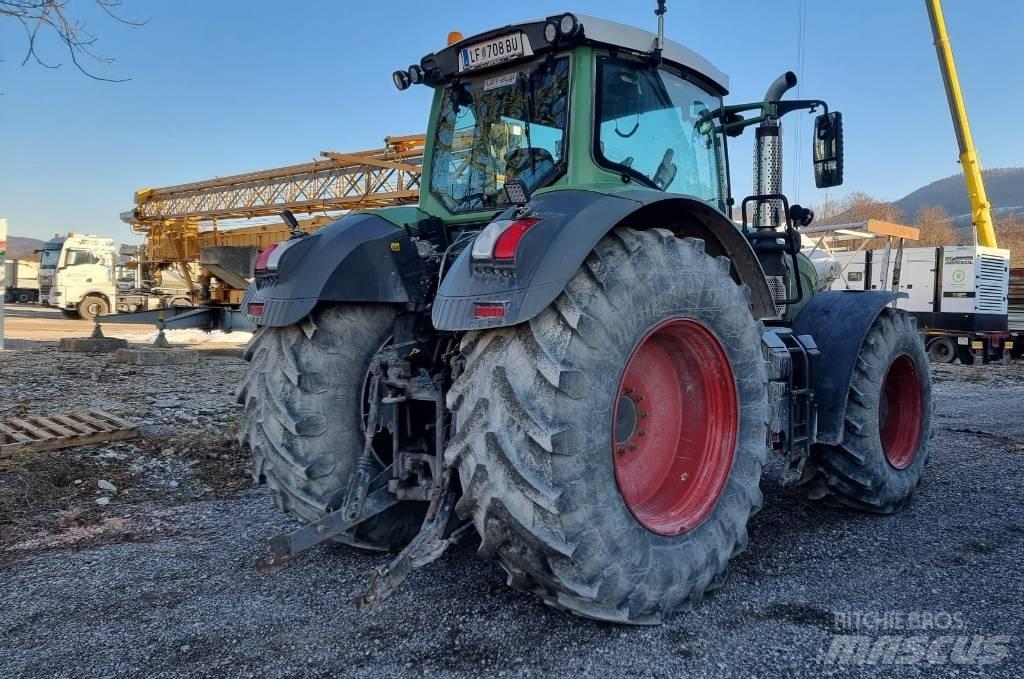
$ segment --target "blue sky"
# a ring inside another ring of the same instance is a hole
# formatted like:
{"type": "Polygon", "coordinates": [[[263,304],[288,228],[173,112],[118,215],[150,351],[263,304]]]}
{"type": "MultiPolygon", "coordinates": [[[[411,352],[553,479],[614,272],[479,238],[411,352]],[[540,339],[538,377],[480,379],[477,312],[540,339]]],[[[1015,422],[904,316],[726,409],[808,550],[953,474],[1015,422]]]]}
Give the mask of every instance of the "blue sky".
{"type": "MultiPolygon", "coordinates": [[[[135,29],[109,21],[85,0],[71,0],[98,38],[97,50],[118,60],[111,66],[93,65],[98,74],[132,79],[118,85],[84,78],[67,63],[57,71],[20,63],[25,43],[20,25],[0,19],[0,216],[8,217],[10,234],[45,238],[60,230],[100,233],[124,241],[137,241],[117,215],[131,206],[134,190],[307,161],[323,150],[355,150],[378,147],[384,136],[424,130],[430,95],[425,87],[396,92],[389,73],[442,46],[448,31],[474,32],[569,9],[653,29],[655,0],[599,0],[571,5],[535,0],[483,4],[469,0],[362,2],[257,2],[250,0],[124,0],[123,15],[150,21],[135,29]]],[[[847,155],[846,182],[832,197],[858,190],[893,200],[923,184],[958,171],[957,153],[922,0],[806,0],[806,34],[801,96],[825,99],[844,113],[847,155]]],[[[1014,119],[1024,100],[1020,30],[1024,23],[1024,2],[1013,0],[945,0],[945,10],[977,145],[985,167],[1024,165],[1024,136],[1014,119]]],[[[799,0],[710,2],[670,0],[666,34],[702,54],[731,76],[731,104],[760,99],[769,81],[788,68],[799,72],[797,36],[799,0]]],[[[818,203],[809,163],[810,117],[792,113],[786,120],[786,191],[804,203],[818,203]],[[795,184],[794,165],[799,152],[803,171],[795,184]],[[796,124],[802,126],[802,148],[795,148],[796,124]]],[[[731,144],[734,193],[741,197],[750,185],[750,134],[731,144]]],[[[51,61],[67,61],[55,44],[43,42],[40,49],[51,61]]]]}

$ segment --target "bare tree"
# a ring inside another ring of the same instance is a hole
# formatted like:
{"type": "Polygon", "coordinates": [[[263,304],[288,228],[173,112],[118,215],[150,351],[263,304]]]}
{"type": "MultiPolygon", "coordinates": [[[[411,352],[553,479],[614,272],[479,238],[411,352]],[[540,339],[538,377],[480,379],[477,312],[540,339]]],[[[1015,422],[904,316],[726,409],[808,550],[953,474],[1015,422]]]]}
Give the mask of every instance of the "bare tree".
{"type": "Polygon", "coordinates": [[[954,226],[952,218],[943,207],[924,206],[918,212],[916,224],[920,231],[919,241],[914,245],[927,246],[946,246],[959,244],[961,239],[954,226]]]}
{"type": "Polygon", "coordinates": [[[999,247],[1010,249],[1012,266],[1017,267],[1024,267],[1024,217],[1017,214],[1006,214],[996,218],[996,229],[999,247]]]}
{"type": "MultiPolygon", "coordinates": [[[[43,59],[37,50],[37,40],[45,34],[54,34],[66,49],[74,66],[83,74],[93,79],[111,82],[122,82],[128,79],[116,79],[99,76],[89,70],[85,65],[90,61],[105,65],[113,63],[114,59],[100,54],[94,49],[98,37],[88,31],[84,22],[69,15],[70,0],[0,0],[0,16],[12,17],[20,22],[26,31],[27,46],[22,65],[32,61],[46,68],[59,68],[61,63],[51,63],[43,59]]],[[[133,21],[119,15],[122,0],[93,0],[108,16],[120,23],[133,27],[143,25],[146,21],[133,21]]],[[[82,3],[76,2],[76,7],[82,3]]]]}

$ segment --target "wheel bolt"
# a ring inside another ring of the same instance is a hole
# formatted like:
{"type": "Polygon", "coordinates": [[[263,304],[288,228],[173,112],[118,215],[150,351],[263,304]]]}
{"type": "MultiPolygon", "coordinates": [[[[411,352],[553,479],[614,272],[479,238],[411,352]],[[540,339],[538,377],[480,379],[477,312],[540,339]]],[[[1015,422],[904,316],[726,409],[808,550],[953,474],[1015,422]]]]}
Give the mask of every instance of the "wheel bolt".
{"type": "Polygon", "coordinates": [[[616,452],[619,454],[623,454],[627,451],[623,445],[619,445],[618,447],[617,445],[616,452]]]}
{"type": "Polygon", "coordinates": [[[630,395],[634,393],[634,389],[630,386],[626,386],[624,390],[625,395],[630,395]]]}
{"type": "Polygon", "coordinates": [[[638,415],[639,415],[640,418],[645,418],[649,416],[649,413],[646,411],[639,411],[638,415]]]}
{"type": "Polygon", "coordinates": [[[637,448],[637,444],[633,443],[634,442],[630,442],[626,444],[630,451],[631,450],[635,450],[637,448]]]}
{"type": "Polygon", "coordinates": [[[636,431],[637,436],[645,436],[647,433],[645,429],[641,428],[636,431]]]}

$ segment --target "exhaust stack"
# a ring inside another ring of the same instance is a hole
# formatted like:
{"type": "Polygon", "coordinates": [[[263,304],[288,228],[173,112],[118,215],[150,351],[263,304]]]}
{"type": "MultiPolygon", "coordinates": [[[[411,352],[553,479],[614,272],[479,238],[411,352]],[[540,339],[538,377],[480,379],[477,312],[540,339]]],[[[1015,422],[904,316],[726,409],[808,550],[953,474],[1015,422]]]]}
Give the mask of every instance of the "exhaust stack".
{"type": "MultiPolygon", "coordinates": [[[[780,121],[776,118],[771,118],[762,122],[756,130],[754,149],[753,188],[754,195],[777,194],[782,193],[783,166],[783,153],[780,121]]],[[[758,228],[777,228],[783,223],[782,201],[766,201],[755,206],[755,212],[752,222],[758,228]]],[[[797,84],[797,77],[793,72],[788,71],[771,83],[764,96],[764,101],[779,101],[786,92],[797,84]]]]}

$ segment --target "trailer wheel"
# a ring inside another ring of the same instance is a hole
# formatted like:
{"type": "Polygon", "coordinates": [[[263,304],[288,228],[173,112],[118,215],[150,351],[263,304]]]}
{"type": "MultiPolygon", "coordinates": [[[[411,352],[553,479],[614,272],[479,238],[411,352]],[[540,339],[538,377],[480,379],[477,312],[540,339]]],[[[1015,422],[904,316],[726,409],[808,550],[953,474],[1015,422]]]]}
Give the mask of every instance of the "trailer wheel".
{"type": "Polygon", "coordinates": [[[814,445],[803,479],[809,497],[833,505],[882,514],[894,513],[906,505],[920,480],[927,457],[932,415],[931,383],[927,355],[913,319],[898,311],[886,308],[872,326],[860,350],[849,389],[843,445],[814,445]]]}
{"type": "MultiPolygon", "coordinates": [[[[300,324],[280,328],[260,327],[246,348],[244,358],[251,364],[237,392],[237,401],[245,406],[238,442],[252,451],[252,477],[269,487],[276,506],[308,523],[339,507],[344,498],[364,441],[361,411],[364,381],[372,357],[392,333],[395,311],[387,305],[341,304],[322,307],[300,324]]],[[[337,536],[337,541],[367,550],[400,550],[420,529],[427,504],[409,502],[400,504],[358,525],[354,533],[337,536]]]]}
{"type": "Polygon", "coordinates": [[[513,588],[538,594],[548,605],[594,619],[636,624],[655,623],[724,582],[728,561],[747,546],[746,521],[763,503],[758,481],[767,453],[767,373],[761,350],[761,325],[749,313],[749,292],[731,280],[729,260],[705,255],[703,240],[677,238],[667,230],[617,229],[598,244],[561,295],[534,320],[512,327],[466,334],[461,345],[467,364],[447,396],[456,428],[445,457],[458,468],[464,493],[456,508],[462,518],[472,518],[482,538],[479,555],[502,565],[513,588]]]}
{"type": "Polygon", "coordinates": [[[952,339],[945,337],[940,337],[931,341],[928,345],[928,355],[930,360],[935,363],[951,363],[957,358],[957,348],[952,339]]]}
{"type": "Polygon", "coordinates": [[[84,320],[91,321],[97,317],[109,313],[109,307],[105,299],[97,295],[86,295],[79,303],[77,307],[78,316],[84,320]]]}

